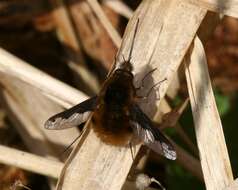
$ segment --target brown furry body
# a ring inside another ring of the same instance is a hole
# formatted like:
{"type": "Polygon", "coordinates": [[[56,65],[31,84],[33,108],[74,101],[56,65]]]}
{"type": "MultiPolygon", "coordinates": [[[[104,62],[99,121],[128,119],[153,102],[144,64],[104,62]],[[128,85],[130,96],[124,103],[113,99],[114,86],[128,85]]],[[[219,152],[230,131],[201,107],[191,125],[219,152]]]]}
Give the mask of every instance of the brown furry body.
{"type": "Polygon", "coordinates": [[[102,92],[99,96],[98,102],[98,106],[96,108],[92,117],[93,128],[98,137],[105,143],[120,146],[125,146],[131,141],[133,132],[130,123],[130,119],[129,110],[133,103],[134,104],[136,94],[135,89],[133,83],[133,77],[132,73],[126,70],[118,69],[110,78],[104,85],[102,92]]]}

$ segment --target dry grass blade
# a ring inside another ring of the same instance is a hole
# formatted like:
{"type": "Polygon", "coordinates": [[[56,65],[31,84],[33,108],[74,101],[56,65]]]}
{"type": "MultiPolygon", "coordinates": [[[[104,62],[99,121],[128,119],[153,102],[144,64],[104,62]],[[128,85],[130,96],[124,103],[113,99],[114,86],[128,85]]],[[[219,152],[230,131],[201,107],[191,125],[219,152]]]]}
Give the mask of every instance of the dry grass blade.
{"type": "Polygon", "coordinates": [[[97,16],[99,20],[102,24],[108,33],[112,40],[116,45],[118,47],[120,46],[121,42],[121,38],[119,34],[119,33],[116,32],[109,20],[106,16],[97,0],[87,0],[88,3],[93,10],[97,16]]]}
{"type": "Polygon", "coordinates": [[[238,5],[237,0],[225,0],[227,1],[219,0],[185,0],[191,3],[195,4],[203,8],[208,10],[217,12],[228,16],[232,16],[238,18],[238,5]]]}
{"type": "Polygon", "coordinates": [[[0,145],[0,162],[4,164],[10,165],[24,169],[32,172],[51,177],[55,178],[59,178],[60,172],[63,166],[63,163],[38,156],[34,154],[29,153],[11,148],[10,148],[0,145]]]}
{"type": "Polygon", "coordinates": [[[39,70],[33,67],[16,57],[11,54],[0,48],[0,72],[5,73],[8,75],[18,78],[23,81],[35,87],[40,90],[40,91],[46,95],[49,95],[49,97],[53,97],[61,101],[58,102],[64,103],[64,107],[69,107],[76,104],[81,101],[86,99],[87,97],[86,95],[71,87],[59,81],[39,70]]]}
{"type": "Polygon", "coordinates": [[[120,0],[104,0],[103,3],[104,3],[111,8],[116,12],[121,15],[125,17],[126,18],[130,19],[132,17],[133,11],[133,10],[129,8],[131,7],[128,7],[125,3],[120,0]]]}
{"type": "Polygon", "coordinates": [[[54,9],[52,13],[53,18],[60,33],[59,37],[62,42],[68,47],[74,49],[72,50],[77,50],[79,49],[79,45],[75,33],[68,15],[68,13],[63,1],[55,0],[50,0],[51,3],[54,9]]]}
{"type": "Polygon", "coordinates": [[[190,99],[192,108],[194,121],[197,140],[198,146],[200,152],[200,156],[203,173],[206,186],[207,190],[221,189],[229,185],[233,181],[233,177],[228,154],[223,133],[222,126],[216,105],[211,85],[210,79],[206,62],[206,59],[203,47],[199,39],[195,37],[194,48],[191,55],[191,60],[185,59],[186,76],[190,99]]]}
{"type": "Polygon", "coordinates": [[[53,17],[56,23],[58,31],[58,36],[61,41],[62,42],[66,52],[68,54],[67,58],[67,62],[69,67],[76,75],[76,77],[80,77],[80,78],[84,84],[84,87],[86,83],[87,85],[88,86],[84,88],[91,92],[95,93],[99,91],[99,84],[95,77],[86,67],[85,61],[78,41],[75,33],[75,29],[74,28],[66,7],[65,6],[63,1],[58,1],[52,0],[51,3],[54,9],[53,13],[53,17]],[[72,58],[72,52],[76,52],[73,54],[74,58],[72,58]]]}
{"type": "Polygon", "coordinates": [[[223,189],[224,190],[237,190],[238,188],[238,179],[235,179],[229,186],[223,189]]]}
{"type": "MultiPolygon", "coordinates": [[[[139,26],[131,61],[134,67],[135,81],[136,85],[140,84],[142,77],[154,68],[159,68],[157,72],[152,76],[147,86],[150,86],[166,77],[168,80],[162,84],[159,91],[162,97],[163,97],[172,78],[184,56],[206,12],[195,5],[188,4],[177,0],[170,1],[164,0],[144,0],[141,4],[127,27],[121,48],[119,52],[116,67],[118,67],[123,59],[122,56],[127,58],[131,47],[131,41],[135,28],[135,22],[140,18],[139,26]]],[[[81,140],[72,153],[65,166],[58,183],[58,190],[78,189],[105,190],[111,189],[116,190],[121,188],[126,178],[132,163],[133,162],[129,148],[125,147],[121,148],[106,145],[99,140],[92,131],[88,131],[81,140]]],[[[144,111],[152,117],[156,110],[156,93],[150,99],[148,104],[144,105],[144,111]]],[[[147,89],[143,89],[142,93],[147,91],[147,89]]]]}
{"type": "Polygon", "coordinates": [[[51,101],[39,92],[39,90],[15,78],[1,74],[0,82],[3,86],[1,96],[1,103],[3,103],[4,107],[8,114],[9,119],[12,121],[13,125],[21,136],[28,149],[37,154],[42,155],[54,157],[58,157],[58,155],[62,150],[66,146],[71,142],[72,138],[76,137],[79,133],[77,129],[73,128],[68,130],[63,133],[59,131],[48,131],[43,128],[44,121],[55,113],[63,110],[61,106],[56,105],[51,101]]]}

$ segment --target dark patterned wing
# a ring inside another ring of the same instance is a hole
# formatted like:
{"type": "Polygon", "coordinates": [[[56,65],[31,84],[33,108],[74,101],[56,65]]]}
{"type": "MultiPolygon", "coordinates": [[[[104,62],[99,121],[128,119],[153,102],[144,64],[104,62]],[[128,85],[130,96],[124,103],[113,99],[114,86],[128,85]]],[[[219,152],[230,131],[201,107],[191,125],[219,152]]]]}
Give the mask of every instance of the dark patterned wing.
{"type": "Polygon", "coordinates": [[[57,130],[64,129],[72,127],[75,127],[85,122],[86,122],[89,117],[90,113],[94,110],[97,104],[97,96],[91,98],[86,100],[79,104],[69,109],[59,113],[51,117],[46,121],[44,125],[46,129],[50,129],[57,130]]]}
{"type": "Polygon", "coordinates": [[[173,160],[177,159],[176,158],[176,153],[172,145],[168,139],[162,134],[158,128],[154,127],[153,122],[149,119],[147,115],[142,112],[138,105],[134,105],[131,109],[130,111],[131,117],[131,122],[134,134],[141,140],[143,141],[145,145],[146,145],[154,151],[160,154],[162,154],[167,158],[173,160]]]}

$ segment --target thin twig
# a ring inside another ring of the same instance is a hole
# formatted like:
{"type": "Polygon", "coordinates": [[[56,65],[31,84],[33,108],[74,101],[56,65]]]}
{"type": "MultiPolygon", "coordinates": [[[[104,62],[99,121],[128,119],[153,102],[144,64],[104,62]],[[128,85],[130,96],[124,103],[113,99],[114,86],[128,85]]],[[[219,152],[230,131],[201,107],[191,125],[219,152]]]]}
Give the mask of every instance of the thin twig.
{"type": "Polygon", "coordinates": [[[7,113],[9,118],[13,125],[21,136],[24,142],[28,149],[37,154],[40,155],[55,157],[57,158],[59,152],[66,146],[70,143],[73,138],[79,134],[77,128],[72,128],[62,133],[58,131],[53,131],[49,132],[42,127],[46,119],[47,119],[52,115],[63,110],[61,106],[55,104],[39,92],[39,90],[17,79],[12,77],[5,74],[1,74],[0,82],[3,86],[0,100],[7,113]],[[35,148],[37,145],[37,149],[35,148]]]}
{"type": "Polygon", "coordinates": [[[88,3],[97,16],[99,20],[106,30],[114,43],[117,47],[120,47],[121,42],[121,38],[119,34],[114,28],[105,14],[102,9],[100,5],[97,0],[87,0],[88,3]]]}
{"type": "Polygon", "coordinates": [[[133,14],[133,10],[124,3],[123,1],[119,0],[103,0],[103,3],[112,9],[119,14],[125,17],[125,18],[129,19],[131,18],[133,14]]]}
{"type": "Polygon", "coordinates": [[[51,177],[56,178],[58,178],[63,167],[63,163],[38,156],[34,154],[29,153],[15,149],[0,145],[0,162],[4,164],[10,165],[24,169],[32,172],[51,177]]]}
{"type": "Polygon", "coordinates": [[[65,6],[63,1],[59,0],[51,0],[52,5],[54,8],[53,13],[54,19],[56,23],[58,31],[58,36],[61,41],[65,47],[66,54],[67,53],[68,53],[68,57],[67,61],[70,69],[71,69],[80,76],[80,78],[87,86],[88,90],[94,93],[98,92],[99,90],[99,84],[94,75],[86,68],[86,64],[79,43],[77,39],[77,35],[75,33],[75,29],[72,24],[67,8],[65,6]],[[75,53],[74,57],[78,57],[77,58],[76,60],[71,58],[72,56],[69,52],[75,52],[75,53]]]}
{"type": "Polygon", "coordinates": [[[50,97],[54,97],[60,100],[60,102],[64,102],[63,106],[68,107],[69,107],[76,104],[81,101],[86,99],[87,97],[85,94],[69,86],[58,80],[39,70],[4,50],[0,48],[0,72],[2,72],[6,74],[17,78],[29,84],[38,89],[44,94],[48,94],[50,97]]]}
{"type": "MultiPolygon", "coordinates": [[[[188,146],[193,153],[198,156],[198,150],[197,148],[188,136],[186,132],[185,132],[183,128],[180,124],[181,123],[176,123],[175,126],[173,126],[177,133],[180,137],[180,139],[184,141],[188,146]]],[[[165,101],[165,100],[161,102],[160,107],[160,111],[163,111],[165,113],[171,112],[172,109],[171,108],[167,101],[165,101]]],[[[160,113],[158,113],[155,118],[156,122],[157,121],[160,119],[159,114],[160,113]]],[[[162,126],[160,127],[163,127],[163,123],[162,126]]]]}

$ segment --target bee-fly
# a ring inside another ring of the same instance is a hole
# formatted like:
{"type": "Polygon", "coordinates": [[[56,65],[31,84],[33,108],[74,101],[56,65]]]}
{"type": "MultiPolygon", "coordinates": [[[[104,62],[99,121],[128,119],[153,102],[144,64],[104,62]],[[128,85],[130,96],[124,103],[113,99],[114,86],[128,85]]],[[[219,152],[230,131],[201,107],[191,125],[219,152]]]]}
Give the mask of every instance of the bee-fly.
{"type": "Polygon", "coordinates": [[[138,19],[136,25],[128,60],[123,57],[124,60],[119,68],[114,71],[105,82],[99,95],[91,98],[79,104],[48,119],[45,124],[45,128],[50,129],[62,129],[77,126],[87,121],[88,118],[91,112],[93,112],[92,116],[93,130],[102,141],[108,144],[119,146],[129,145],[133,138],[137,138],[144,142],[144,144],[156,152],[162,154],[167,158],[172,160],[176,160],[176,153],[168,139],[161,133],[159,129],[154,126],[152,121],[148,117],[147,115],[143,113],[139,106],[137,105],[138,97],[136,94],[136,89],[133,84],[134,77],[132,73],[131,57],[135,38],[137,32],[139,20],[138,19]]]}

